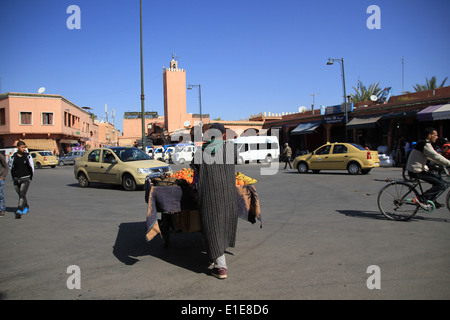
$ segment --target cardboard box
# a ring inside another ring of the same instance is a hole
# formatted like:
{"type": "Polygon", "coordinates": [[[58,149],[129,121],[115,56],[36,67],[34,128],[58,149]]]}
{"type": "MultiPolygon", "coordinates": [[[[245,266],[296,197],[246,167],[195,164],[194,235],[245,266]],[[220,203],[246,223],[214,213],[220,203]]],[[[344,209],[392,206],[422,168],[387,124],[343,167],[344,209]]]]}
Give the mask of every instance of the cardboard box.
{"type": "Polygon", "coordinates": [[[174,231],[177,232],[187,233],[196,232],[200,232],[201,228],[200,215],[198,210],[182,210],[184,211],[174,213],[173,219],[173,223],[174,231]]]}

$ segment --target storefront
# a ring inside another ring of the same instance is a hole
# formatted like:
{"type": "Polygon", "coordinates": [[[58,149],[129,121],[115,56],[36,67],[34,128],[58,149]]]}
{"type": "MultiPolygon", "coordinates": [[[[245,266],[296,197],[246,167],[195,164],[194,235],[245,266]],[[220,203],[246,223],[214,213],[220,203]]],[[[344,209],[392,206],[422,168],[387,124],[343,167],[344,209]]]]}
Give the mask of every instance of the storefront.
{"type": "Polygon", "coordinates": [[[322,120],[318,121],[306,122],[296,125],[292,130],[289,131],[289,145],[293,151],[294,155],[302,153],[302,152],[311,151],[315,149],[324,143],[324,128],[322,125],[323,121],[322,120]]]}

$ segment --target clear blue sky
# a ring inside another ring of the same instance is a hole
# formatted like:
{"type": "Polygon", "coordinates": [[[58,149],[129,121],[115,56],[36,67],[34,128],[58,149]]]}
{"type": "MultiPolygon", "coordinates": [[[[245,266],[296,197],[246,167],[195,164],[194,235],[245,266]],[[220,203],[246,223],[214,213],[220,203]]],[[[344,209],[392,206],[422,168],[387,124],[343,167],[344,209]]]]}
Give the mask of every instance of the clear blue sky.
{"type": "MultiPolygon", "coordinates": [[[[179,67],[187,69],[187,84],[201,84],[203,113],[209,113],[212,118],[220,117],[224,120],[237,120],[261,112],[296,112],[299,106],[310,106],[315,93],[315,106],[339,104],[343,99],[340,65],[326,66],[328,58],[344,58],[347,94],[351,93],[359,78],[366,86],[377,81],[382,88],[392,86],[394,96],[402,92],[402,56],[405,62],[405,90],[413,91],[412,85],[425,82],[426,77],[436,76],[439,82],[450,75],[450,43],[448,33],[450,29],[450,0],[345,0],[341,1],[323,0],[312,1],[300,0],[143,0],[145,110],[164,114],[162,67],[168,67],[173,52],[178,56],[179,67]],[[381,9],[381,29],[369,30],[365,23],[371,15],[365,12],[372,3],[381,9]]],[[[36,92],[42,86],[46,87],[46,93],[62,95],[79,106],[90,106],[100,119],[103,115],[105,103],[116,112],[115,125],[121,130],[123,113],[127,111],[140,111],[139,0],[0,0],[0,72],[2,92],[36,92]],[[81,7],[81,30],[69,30],[65,23],[71,15],[65,12],[71,4],[81,7]]],[[[198,90],[187,91],[187,112],[198,113],[198,90]]]]}

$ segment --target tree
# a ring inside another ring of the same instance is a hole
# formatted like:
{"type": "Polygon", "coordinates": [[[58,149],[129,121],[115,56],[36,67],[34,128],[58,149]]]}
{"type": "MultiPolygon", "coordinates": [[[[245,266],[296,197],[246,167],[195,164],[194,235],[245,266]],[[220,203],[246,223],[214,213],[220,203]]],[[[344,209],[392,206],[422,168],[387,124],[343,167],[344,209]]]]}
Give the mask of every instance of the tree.
{"type": "Polygon", "coordinates": [[[416,92],[429,90],[433,89],[442,88],[445,84],[446,81],[448,77],[445,78],[439,86],[435,85],[437,84],[437,80],[435,76],[434,76],[429,80],[426,76],[426,83],[425,85],[417,84],[414,86],[412,87],[414,88],[416,92]]]}
{"type": "Polygon", "coordinates": [[[381,92],[381,88],[379,88],[379,82],[374,83],[369,86],[369,88],[363,85],[361,81],[359,79],[358,82],[358,87],[352,87],[355,91],[355,93],[350,95],[353,102],[358,102],[370,100],[370,96],[374,95],[379,96],[377,95],[381,92]]]}

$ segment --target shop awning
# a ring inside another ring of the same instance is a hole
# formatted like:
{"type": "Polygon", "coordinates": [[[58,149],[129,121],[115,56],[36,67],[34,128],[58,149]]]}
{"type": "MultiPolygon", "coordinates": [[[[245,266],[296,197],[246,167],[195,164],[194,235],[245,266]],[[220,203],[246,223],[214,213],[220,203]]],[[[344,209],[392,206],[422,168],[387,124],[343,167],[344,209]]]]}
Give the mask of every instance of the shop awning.
{"type": "Polygon", "coordinates": [[[357,117],[353,118],[350,122],[347,123],[347,129],[358,129],[371,128],[375,127],[376,124],[379,119],[381,119],[381,116],[371,116],[369,117],[357,117]]]}
{"type": "Polygon", "coordinates": [[[295,135],[308,134],[312,134],[317,127],[321,124],[321,121],[317,121],[319,122],[313,122],[303,123],[299,124],[296,128],[291,131],[290,134],[295,135]]]}
{"type": "Polygon", "coordinates": [[[432,105],[434,106],[430,106],[417,113],[417,119],[420,121],[432,121],[433,119],[432,113],[436,110],[443,106],[444,105],[432,105]]]}
{"type": "Polygon", "coordinates": [[[21,141],[24,141],[26,145],[29,150],[47,150],[52,151],[55,149],[53,140],[51,139],[21,139],[21,141]]]}
{"type": "Polygon", "coordinates": [[[450,119],[450,104],[445,104],[440,107],[432,112],[432,116],[433,120],[445,120],[450,119]]]}

